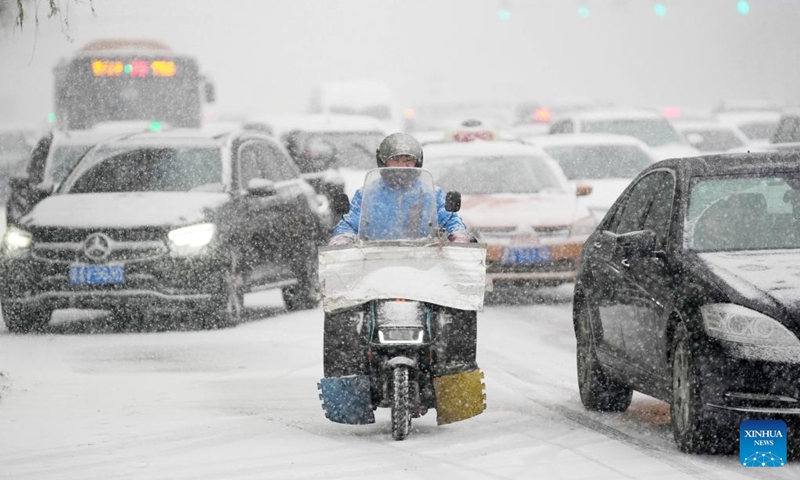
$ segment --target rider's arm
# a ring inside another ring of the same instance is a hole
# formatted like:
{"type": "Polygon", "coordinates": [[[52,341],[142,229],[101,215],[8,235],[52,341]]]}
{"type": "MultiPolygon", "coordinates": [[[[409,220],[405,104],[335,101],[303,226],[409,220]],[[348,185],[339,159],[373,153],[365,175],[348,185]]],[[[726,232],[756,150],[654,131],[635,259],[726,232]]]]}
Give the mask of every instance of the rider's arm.
{"type": "Polygon", "coordinates": [[[468,230],[466,225],[457,212],[448,212],[445,208],[446,195],[438,186],[436,190],[437,206],[437,214],[440,228],[443,228],[449,236],[454,234],[459,235],[468,235],[468,230]]]}
{"type": "Polygon", "coordinates": [[[350,205],[349,212],[342,217],[338,224],[334,227],[333,234],[335,236],[345,234],[357,235],[360,218],[360,211],[362,199],[362,193],[361,189],[358,189],[351,200],[350,205]]]}

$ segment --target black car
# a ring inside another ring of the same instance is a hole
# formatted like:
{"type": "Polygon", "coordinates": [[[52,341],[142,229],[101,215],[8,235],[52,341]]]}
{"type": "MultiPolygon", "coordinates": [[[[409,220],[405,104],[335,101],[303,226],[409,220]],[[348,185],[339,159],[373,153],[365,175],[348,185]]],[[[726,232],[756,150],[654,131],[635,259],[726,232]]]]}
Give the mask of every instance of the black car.
{"type": "Polygon", "coordinates": [[[316,248],[327,236],[318,216],[318,196],[302,178],[284,148],[268,136],[248,131],[203,132],[195,129],[135,134],[93,148],[49,197],[44,199],[6,231],[0,263],[0,299],[5,322],[10,331],[23,332],[45,325],[54,309],[69,308],[105,309],[119,315],[121,322],[138,316],[162,313],[174,315],[191,314],[206,326],[235,324],[240,318],[244,292],[280,287],[288,310],[313,308],[318,304],[316,262],[316,248]]]}
{"type": "Polygon", "coordinates": [[[755,153],[722,155],[665,160],[645,169],[622,194],[584,246],[574,297],[574,326],[577,339],[577,360],[580,396],[586,409],[623,412],[630,403],[633,389],[670,403],[673,434],[680,449],[688,452],[723,451],[735,448],[740,420],[777,418],[796,423],[800,412],[800,210],[800,153],[755,153]]]}

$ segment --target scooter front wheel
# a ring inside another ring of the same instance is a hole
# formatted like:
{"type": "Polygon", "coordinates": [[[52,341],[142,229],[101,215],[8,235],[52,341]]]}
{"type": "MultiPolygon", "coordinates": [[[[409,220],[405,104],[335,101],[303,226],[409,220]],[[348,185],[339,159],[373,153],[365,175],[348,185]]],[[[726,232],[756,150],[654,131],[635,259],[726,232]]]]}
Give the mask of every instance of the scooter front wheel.
{"type": "Polygon", "coordinates": [[[394,367],[393,374],[392,411],[392,433],[393,439],[398,441],[403,440],[408,436],[410,428],[411,419],[411,415],[409,377],[409,368],[405,366],[394,367]]]}

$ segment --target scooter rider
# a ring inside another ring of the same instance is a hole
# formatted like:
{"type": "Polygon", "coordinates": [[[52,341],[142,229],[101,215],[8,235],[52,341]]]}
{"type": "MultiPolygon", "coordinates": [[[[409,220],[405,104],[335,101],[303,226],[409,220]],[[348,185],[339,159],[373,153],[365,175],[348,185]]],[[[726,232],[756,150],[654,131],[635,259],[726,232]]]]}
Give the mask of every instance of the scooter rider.
{"type": "MultiPolygon", "coordinates": [[[[376,156],[378,168],[392,167],[421,168],[423,164],[423,149],[413,136],[403,133],[393,133],[385,138],[377,149],[376,156]]],[[[379,192],[381,203],[388,205],[398,205],[398,209],[388,211],[382,220],[390,224],[409,212],[399,211],[408,205],[402,201],[405,197],[414,198],[415,175],[411,171],[409,176],[400,176],[384,177],[379,192]]],[[[358,234],[362,197],[362,189],[358,189],[351,200],[349,211],[336,226],[333,231],[334,235],[330,241],[329,245],[346,245],[354,242],[358,234]]],[[[440,228],[444,229],[450,241],[468,243],[471,238],[464,223],[458,214],[445,210],[445,194],[440,188],[436,187],[437,216],[440,228]]]]}

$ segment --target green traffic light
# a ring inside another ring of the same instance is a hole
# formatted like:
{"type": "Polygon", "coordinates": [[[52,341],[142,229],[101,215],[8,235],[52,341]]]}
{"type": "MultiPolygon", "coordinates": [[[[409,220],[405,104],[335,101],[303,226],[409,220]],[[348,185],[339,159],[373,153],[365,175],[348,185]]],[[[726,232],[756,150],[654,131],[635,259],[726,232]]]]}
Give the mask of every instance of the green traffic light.
{"type": "Polygon", "coordinates": [[[500,20],[507,21],[511,19],[512,14],[510,10],[508,9],[500,9],[498,13],[500,20]]]}
{"type": "Polygon", "coordinates": [[[584,6],[580,6],[578,10],[578,13],[580,17],[585,19],[590,17],[590,10],[588,7],[584,6]]]}
{"type": "Polygon", "coordinates": [[[666,7],[662,4],[656,4],[654,8],[654,11],[657,16],[662,17],[666,16],[667,11],[666,7]]]}
{"type": "Polygon", "coordinates": [[[750,12],[750,5],[748,1],[744,0],[740,0],[737,5],[737,9],[740,14],[744,15],[748,15],[750,12]]]}
{"type": "Polygon", "coordinates": [[[163,126],[162,122],[158,121],[154,121],[150,123],[149,127],[151,131],[157,132],[162,130],[163,126]]]}
{"type": "Polygon", "coordinates": [[[47,122],[51,124],[55,122],[56,118],[56,114],[54,112],[50,112],[47,116],[47,122]]]}

